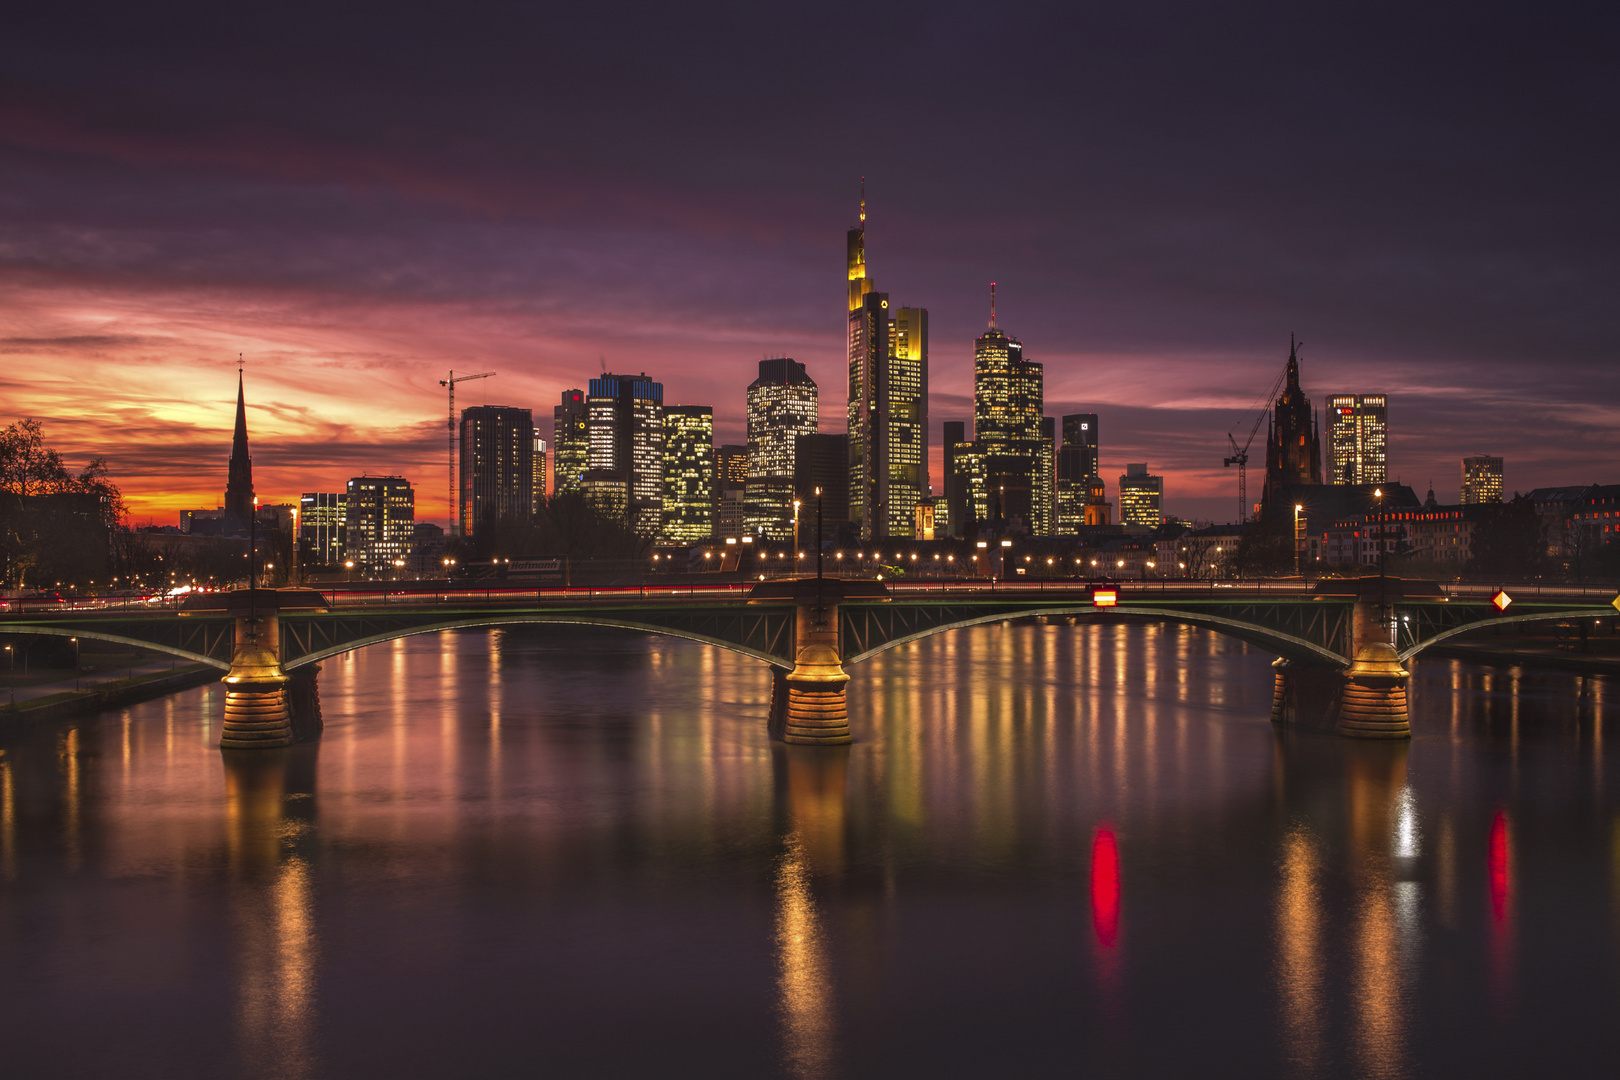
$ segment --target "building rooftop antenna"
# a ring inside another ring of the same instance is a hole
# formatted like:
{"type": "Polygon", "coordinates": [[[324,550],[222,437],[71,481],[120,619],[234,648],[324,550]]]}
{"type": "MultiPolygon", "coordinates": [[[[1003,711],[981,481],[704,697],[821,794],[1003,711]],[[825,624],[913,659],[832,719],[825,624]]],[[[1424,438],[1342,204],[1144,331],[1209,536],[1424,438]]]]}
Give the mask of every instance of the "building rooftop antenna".
{"type": "Polygon", "coordinates": [[[866,178],[863,174],[861,178],[861,195],[859,220],[863,227],[866,220],[866,197],[865,190],[866,178]]]}
{"type": "Polygon", "coordinates": [[[995,329],[997,324],[996,307],[996,282],[990,282],[990,320],[989,325],[991,329],[995,329]]]}

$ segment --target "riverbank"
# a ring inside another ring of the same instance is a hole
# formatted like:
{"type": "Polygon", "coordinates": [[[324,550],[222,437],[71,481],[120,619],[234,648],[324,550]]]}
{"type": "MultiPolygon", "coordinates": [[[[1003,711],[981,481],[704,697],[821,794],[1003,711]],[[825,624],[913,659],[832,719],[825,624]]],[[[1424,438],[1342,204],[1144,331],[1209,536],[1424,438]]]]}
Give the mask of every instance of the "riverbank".
{"type": "MultiPolygon", "coordinates": [[[[109,709],[123,707],[220,679],[222,672],[210,665],[198,664],[172,670],[155,671],[75,691],[65,679],[63,690],[46,693],[0,707],[0,741],[38,723],[48,723],[109,709]]],[[[37,691],[49,687],[33,687],[37,691]]]]}

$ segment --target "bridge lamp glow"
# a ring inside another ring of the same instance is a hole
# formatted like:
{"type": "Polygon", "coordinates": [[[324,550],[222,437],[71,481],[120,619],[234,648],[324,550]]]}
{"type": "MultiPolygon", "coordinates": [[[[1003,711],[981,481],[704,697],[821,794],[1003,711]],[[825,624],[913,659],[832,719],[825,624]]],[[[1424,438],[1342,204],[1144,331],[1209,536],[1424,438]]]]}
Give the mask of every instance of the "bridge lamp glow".
{"type": "Polygon", "coordinates": [[[713,553],[706,551],[702,554],[705,559],[711,559],[713,553]]]}
{"type": "Polygon", "coordinates": [[[986,548],[988,545],[986,541],[980,541],[977,542],[976,546],[979,548],[986,548]]]}
{"type": "Polygon", "coordinates": [[[1000,546],[1004,548],[1010,548],[1013,543],[1010,539],[1004,539],[1000,541],[1000,546]]]}
{"type": "Polygon", "coordinates": [[[1110,607],[1117,606],[1118,598],[1117,590],[1109,589],[1099,589],[1094,591],[1093,596],[1094,607],[1110,607]]]}

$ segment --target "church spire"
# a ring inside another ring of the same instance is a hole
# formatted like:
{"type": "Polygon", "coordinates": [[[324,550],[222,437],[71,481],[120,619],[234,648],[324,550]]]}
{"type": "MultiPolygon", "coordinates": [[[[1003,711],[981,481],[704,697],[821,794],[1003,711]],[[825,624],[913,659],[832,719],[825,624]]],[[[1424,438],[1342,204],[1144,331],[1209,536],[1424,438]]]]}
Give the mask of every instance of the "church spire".
{"type": "Polygon", "coordinates": [[[239,365],[238,397],[232,448],[228,469],[228,480],[224,498],[226,533],[245,533],[248,529],[253,511],[254,497],[246,422],[243,376],[239,365]]]}
{"type": "Polygon", "coordinates": [[[1297,343],[1292,332],[1290,338],[1290,353],[1287,365],[1287,378],[1286,391],[1296,395],[1300,391],[1299,374],[1299,366],[1297,354],[1297,343]]]}

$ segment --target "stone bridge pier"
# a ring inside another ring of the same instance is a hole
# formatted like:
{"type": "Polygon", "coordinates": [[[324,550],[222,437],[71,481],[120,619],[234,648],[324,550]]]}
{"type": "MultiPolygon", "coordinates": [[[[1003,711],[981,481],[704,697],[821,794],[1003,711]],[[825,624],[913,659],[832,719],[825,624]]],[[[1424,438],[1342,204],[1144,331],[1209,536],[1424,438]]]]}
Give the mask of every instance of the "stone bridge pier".
{"type": "Polygon", "coordinates": [[[1402,595],[1403,581],[1391,578],[1381,585],[1376,577],[1349,583],[1357,591],[1352,620],[1349,667],[1342,669],[1329,669],[1282,658],[1274,663],[1273,722],[1331,730],[1345,737],[1364,739],[1407,739],[1411,737],[1407,696],[1409,676],[1393,643],[1392,606],[1402,595]]]}
{"type": "Polygon", "coordinates": [[[222,680],[226,688],[220,744],[221,749],[274,749],[317,737],[322,727],[315,665],[299,668],[290,676],[282,666],[278,611],[290,597],[273,590],[258,589],[227,593],[227,609],[235,618],[235,638],[230,669],[222,680]]]}
{"type": "Polygon", "coordinates": [[[772,737],[787,744],[830,746],[848,745],[852,740],[847,711],[847,684],[850,678],[841,665],[839,603],[843,599],[883,600],[889,592],[878,582],[806,578],[762,583],[750,593],[750,603],[775,602],[790,598],[795,605],[792,671],[775,669],[769,731],[772,737]]]}

